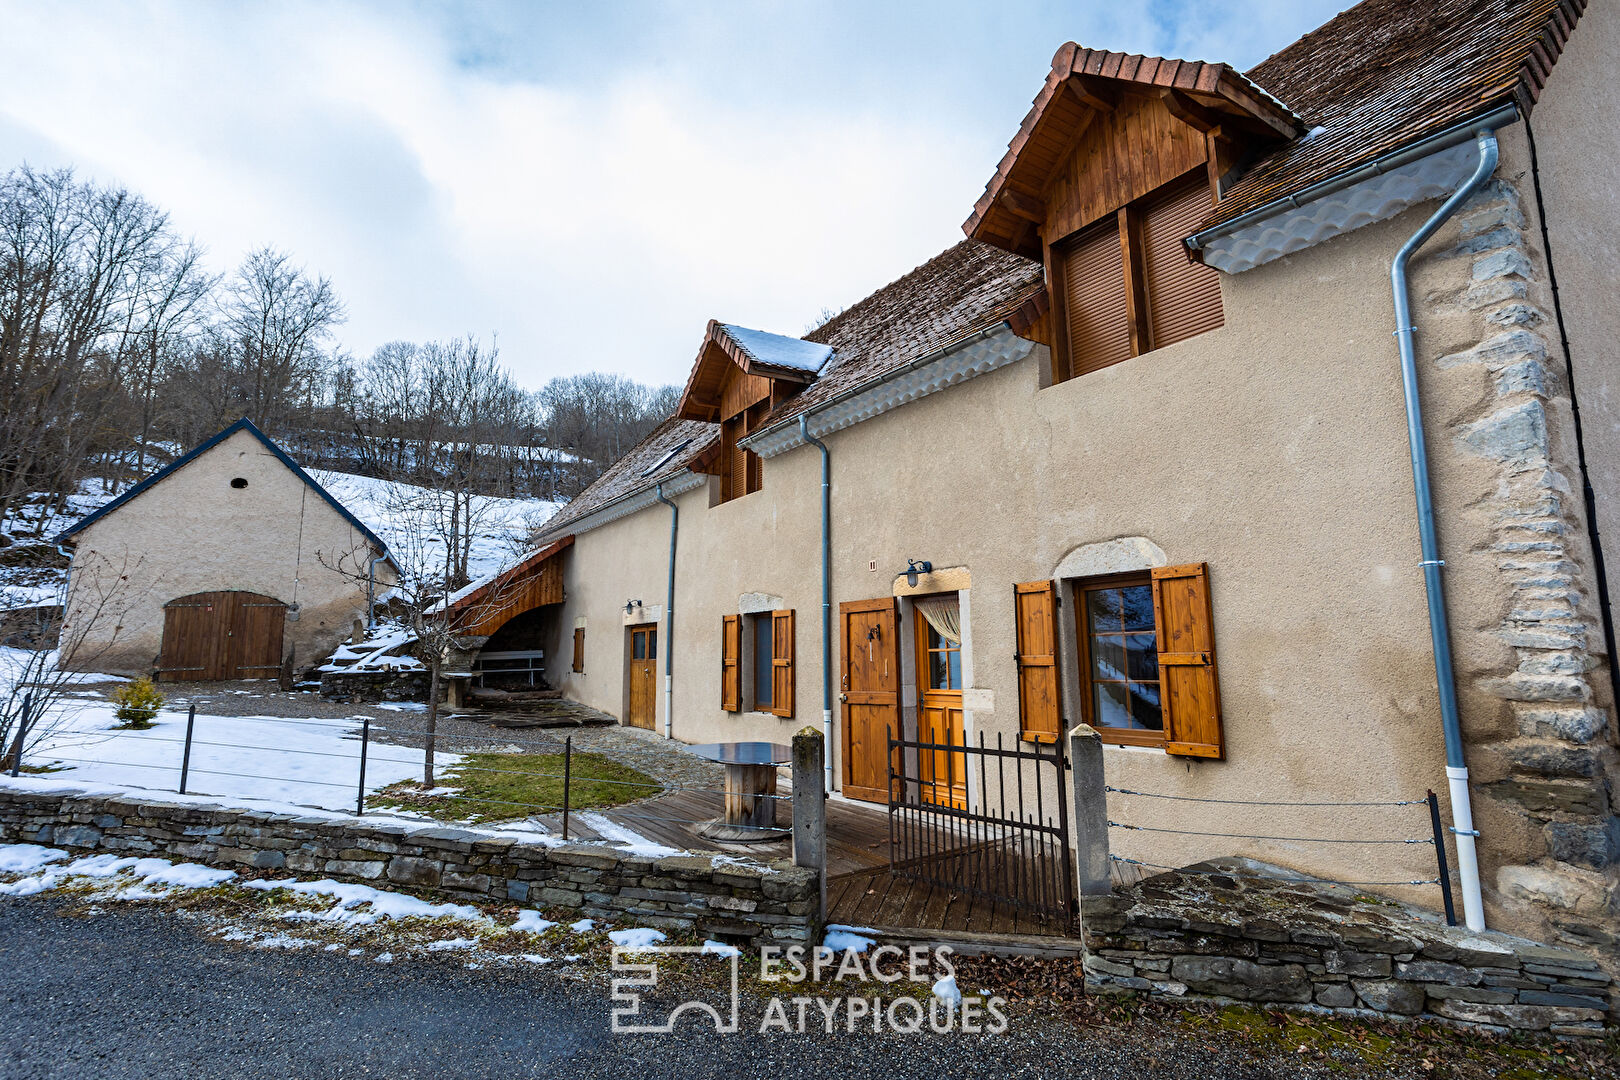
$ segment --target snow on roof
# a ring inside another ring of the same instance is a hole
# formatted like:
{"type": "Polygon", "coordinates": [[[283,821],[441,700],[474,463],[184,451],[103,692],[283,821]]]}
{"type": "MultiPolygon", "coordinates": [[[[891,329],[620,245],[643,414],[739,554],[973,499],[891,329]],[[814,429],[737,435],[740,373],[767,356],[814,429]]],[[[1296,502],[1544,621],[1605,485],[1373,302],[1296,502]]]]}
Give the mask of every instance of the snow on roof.
{"type": "Polygon", "coordinates": [[[832,347],[795,338],[722,323],[718,326],[753,360],[769,366],[797,370],[814,374],[821,370],[833,353],[832,347]]]}

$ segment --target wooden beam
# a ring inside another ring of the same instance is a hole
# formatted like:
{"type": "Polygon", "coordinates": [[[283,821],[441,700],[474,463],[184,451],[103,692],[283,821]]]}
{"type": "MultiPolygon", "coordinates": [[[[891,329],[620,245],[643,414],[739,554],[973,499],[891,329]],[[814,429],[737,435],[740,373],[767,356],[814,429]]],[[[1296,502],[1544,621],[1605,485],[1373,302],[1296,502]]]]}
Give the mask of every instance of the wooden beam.
{"type": "Polygon", "coordinates": [[[1150,349],[1147,303],[1140,217],[1135,205],[1131,204],[1118,209],[1119,236],[1125,281],[1125,290],[1129,328],[1131,355],[1140,355],[1150,349]]]}
{"type": "Polygon", "coordinates": [[[1094,77],[1082,75],[1072,75],[1065,83],[1065,87],[1082,105],[1099,112],[1112,112],[1119,104],[1119,92],[1105,81],[1094,77]]]}
{"type": "Polygon", "coordinates": [[[1207,174],[1213,202],[1218,202],[1224,195],[1224,191],[1236,179],[1244,159],[1246,147],[1243,143],[1232,138],[1224,127],[1217,127],[1205,133],[1207,174]]]}
{"type": "Polygon", "coordinates": [[[1008,186],[1003,188],[999,194],[998,200],[1005,210],[1017,216],[1038,225],[1043,224],[1046,218],[1046,206],[1044,200],[1036,196],[1027,194],[1008,186]]]}
{"type": "Polygon", "coordinates": [[[1223,120],[1229,119],[1223,114],[1197,102],[1184,93],[1172,88],[1164,90],[1161,95],[1163,102],[1173,116],[1202,132],[1206,133],[1220,126],[1223,120]]]}

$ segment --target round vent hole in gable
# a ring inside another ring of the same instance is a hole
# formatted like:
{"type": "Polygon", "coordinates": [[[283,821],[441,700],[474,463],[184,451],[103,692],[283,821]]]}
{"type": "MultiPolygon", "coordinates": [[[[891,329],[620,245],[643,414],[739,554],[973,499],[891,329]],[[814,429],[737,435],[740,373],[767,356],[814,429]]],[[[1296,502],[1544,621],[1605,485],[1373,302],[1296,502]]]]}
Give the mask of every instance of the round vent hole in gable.
{"type": "Polygon", "coordinates": [[[244,489],[249,486],[247,478],[237,477],[230,480],[230,486],[235,489],[244,489]]]}

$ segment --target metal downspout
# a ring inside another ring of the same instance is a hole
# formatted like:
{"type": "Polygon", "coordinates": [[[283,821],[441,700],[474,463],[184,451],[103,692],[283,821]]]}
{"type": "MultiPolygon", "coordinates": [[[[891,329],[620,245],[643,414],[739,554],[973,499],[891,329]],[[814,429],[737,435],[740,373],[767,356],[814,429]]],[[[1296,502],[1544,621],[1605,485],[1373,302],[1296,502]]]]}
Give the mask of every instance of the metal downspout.
{"type": "Polygon", "coordinates": [[[376,581],[375,568],[378,563],[388,561],[389,555],[385,553],[371,560],[368,565],[368,630],[374,629],[376,625],[375,614],[375,587],[376,581]]]}
{"type": "Polygon", "coordinates": [[[667,592],[665,612],[664,669],[665,737],[672,739],[672,686],[674,647],[675,577],[679,511],[675,503],[664,495],[662,481],[656,485],[656,500],[670,507],[671,515],[667,592]]]}
{"type": "Polygon", "coordinates": [[[831,557],[830,532],[830,452],[825,444],[808,433],[807,414],[800,414],[799,429],[802,441],[819,448],[822,458],[821,503],[821,528],[822,550],[821,566],[822,594],[823,721],[825,744],[825,788],[828,793],[833,792],[832,715],[832,693],[833,677],[830,563],[831,557]]]}
{"type": "Polygon", "coordinates": [[[1476,133],[1480,159],[1472,176],[1400,248],[1390,266],[1402,379],[1432,645],[1442,720],[1458,868],[1467,928],[1477,931],[1485,928],[1468,778],[1459,719],[1448,623],[1440,571],[1444,563],[1439,552],[1421,411],[1407,275],[1408,260],[1495,171],[1499,150],[1494,131],[1483,127],[1476,133]]]}

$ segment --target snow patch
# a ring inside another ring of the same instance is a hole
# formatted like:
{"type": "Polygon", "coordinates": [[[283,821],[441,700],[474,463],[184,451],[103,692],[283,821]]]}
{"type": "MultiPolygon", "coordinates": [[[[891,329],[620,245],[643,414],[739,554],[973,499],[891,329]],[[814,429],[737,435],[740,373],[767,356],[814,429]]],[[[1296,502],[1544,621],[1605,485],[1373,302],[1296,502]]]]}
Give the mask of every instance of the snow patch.
{"type": "Polygon", "coordinates": [[[865,935],[874,935],[878,932],[868,927],[858,927],[839,924],[829,924],[823,942],[824,947],[838,953],[849,951],[860,953],[875,945],[875,938],[865,935]]]}
{"type": "Polygon", "coordinates": [[[351,926],[368,925],[387,919],[423,918],[428,919],[454,919],[471,922],[487,921],[480,911],[469,905],[450,903],[430,903],[411,896],[366,886],[325,879],[309,882],[283,879],[279,880],[258,880],[243,882],[244,888],[266,891],[285,889],[301,895],[329,896],[337,900],[336,905],[324,912],[295,913],[296,918],[320,921],[329,921],[351,926]]]}
{"type": "Polygon", "coordinates": [[[623,948],[644,949],[666,940],[665,932],[652,928],[641,927],[608,932],[608,937],[613,944],[623,948]]]}
{"type": "Polygon", "coordinates": [[[536,934],[541,934],[558,924],[557,923],[543,918],[537,910],[523,910],[519,914],[511,929],[517,932],[524,932],[536,934]]]}

